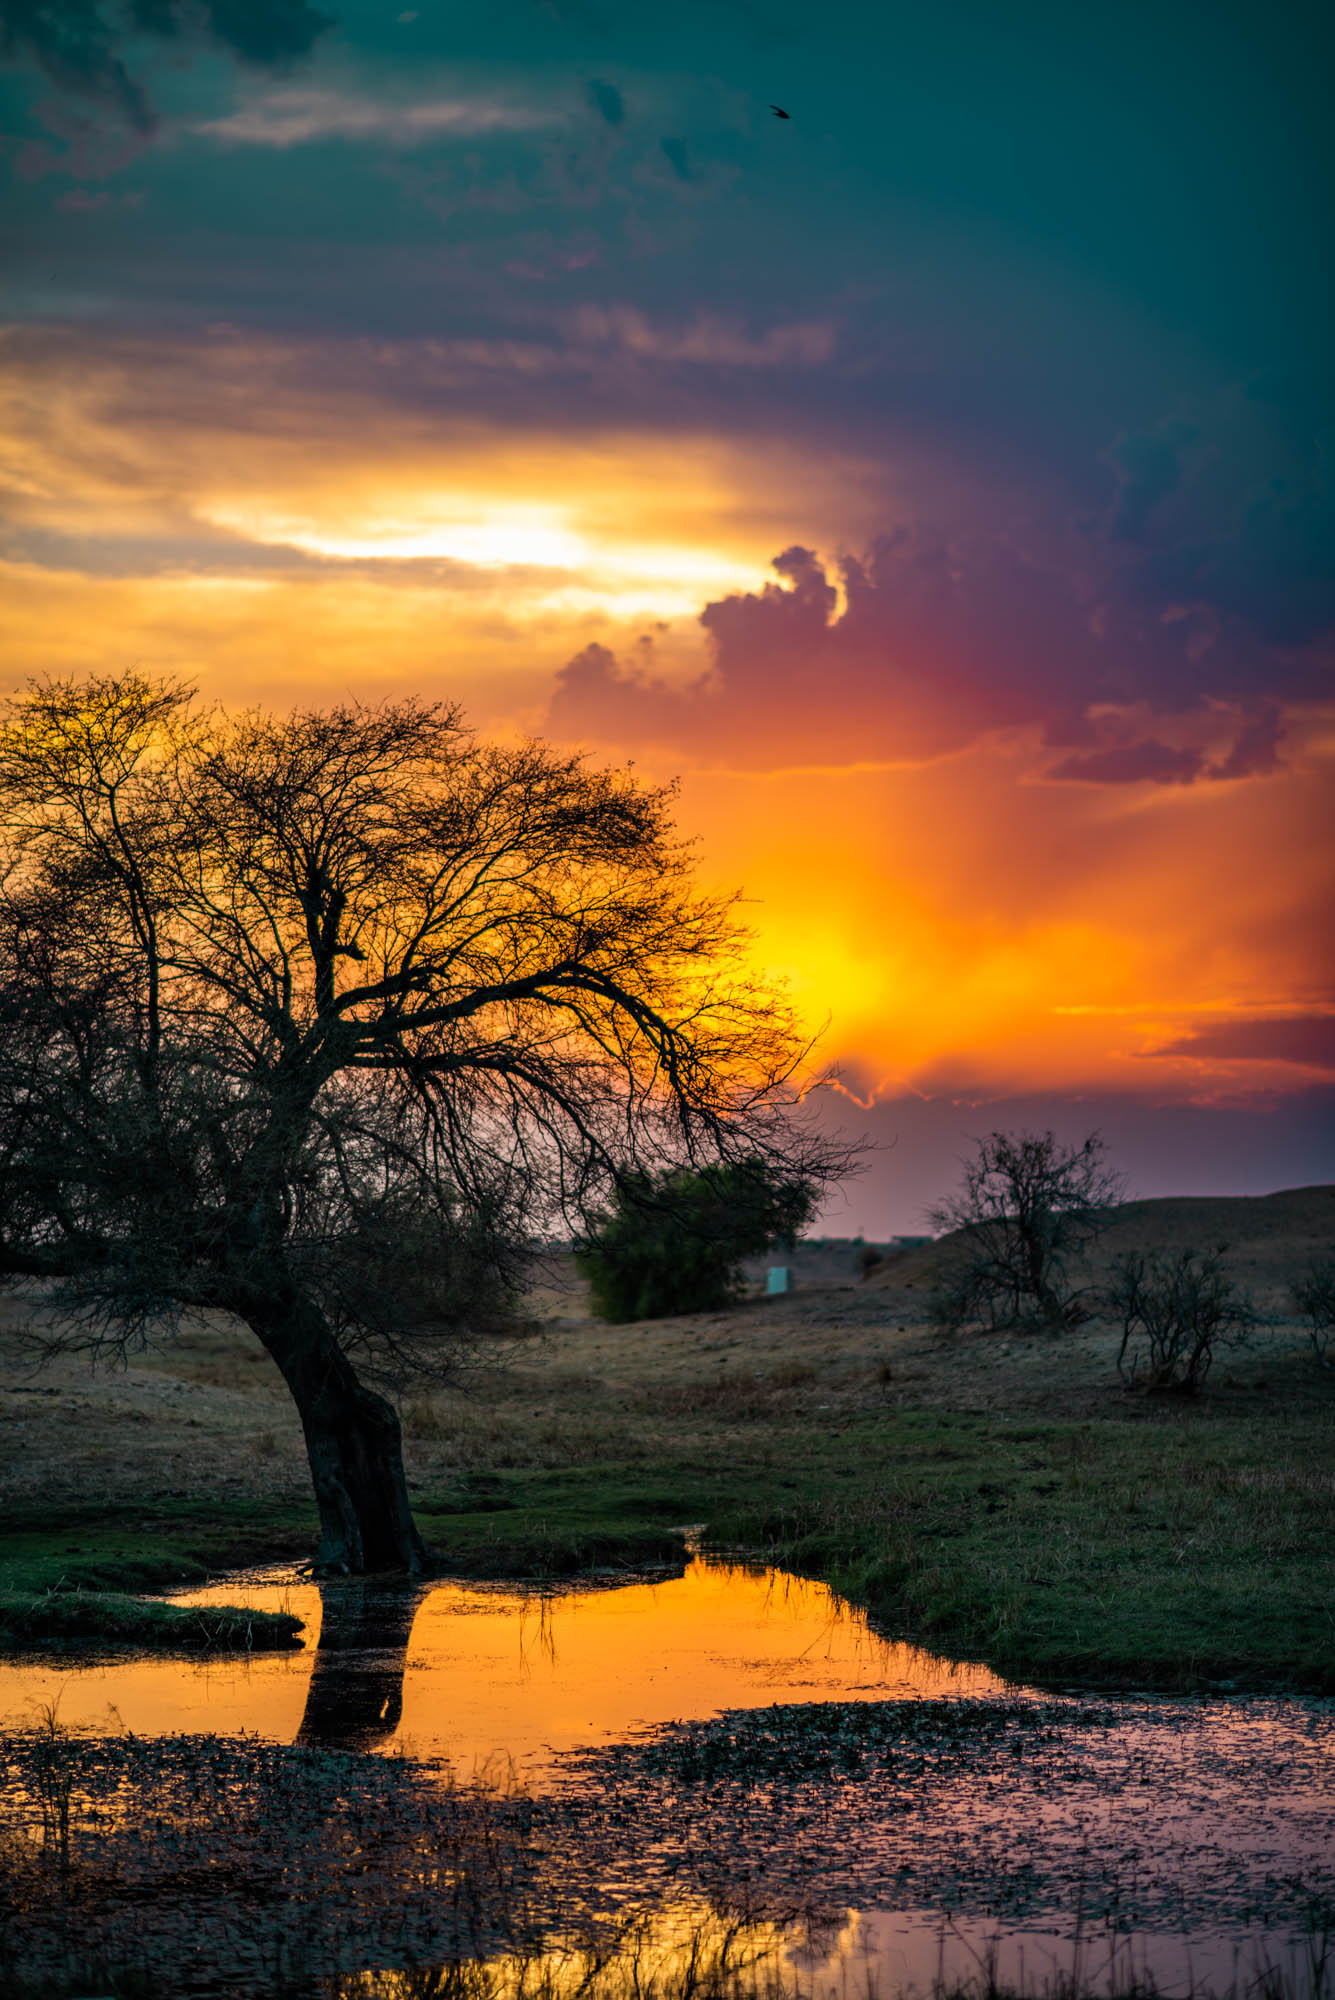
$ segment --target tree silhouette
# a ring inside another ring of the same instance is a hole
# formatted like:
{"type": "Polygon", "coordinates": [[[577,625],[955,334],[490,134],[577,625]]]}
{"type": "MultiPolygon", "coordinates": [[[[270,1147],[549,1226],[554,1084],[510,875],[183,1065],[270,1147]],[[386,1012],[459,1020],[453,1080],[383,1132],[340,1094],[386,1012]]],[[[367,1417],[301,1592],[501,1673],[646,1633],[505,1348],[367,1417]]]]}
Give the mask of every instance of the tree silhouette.
{"type": "Polygon", "coordinates": [[[1124,1178],[1105,1164],[1106,1145],[1099,1133],[1091,1133],[1077,1146],[1063,1146],[1053,1134],[994,1132],[976,1141],[973,1156],[964,1161],[961,1188],[927,1212],[936,1229],[958,1233],[953,1258],[932,1296],[932,1315],[951,1330],[973,1323],[994,1331],[1030,1323],[1058,1330],[1087,1316],[1086,1306],[1069,1284],[1067,1261],[1097,1235],[1124,1194],[1124,1178]]]}
{"type": "Polygon", "coordinates": [[[277,716],[198,711],[188,691],[133,675],[40,685],[14,703],[0,739],[0,1271],[51,1280],[71,1340],[127,1344],[174,1325],[182,1311],[225,1310],[251,1325],[284,1376],[303,1423],[320,1523],[323,1572],[428,1568],[406,1494],[398,1416],[381,1389],[409,1367],[447,1368],[463,1343],[501,1322],[518,1277],[524,1231],[589,1215],[626,1176],[650,1167],[755,1160],[820,1185],[847,1162],[793,1117],[804,1047],[782,1002],[748,976],[731,901],[698,894],[670,817],[672,794],[533,742],[507,748],[477,741],[452,708],[407,701],[277,716]]]}

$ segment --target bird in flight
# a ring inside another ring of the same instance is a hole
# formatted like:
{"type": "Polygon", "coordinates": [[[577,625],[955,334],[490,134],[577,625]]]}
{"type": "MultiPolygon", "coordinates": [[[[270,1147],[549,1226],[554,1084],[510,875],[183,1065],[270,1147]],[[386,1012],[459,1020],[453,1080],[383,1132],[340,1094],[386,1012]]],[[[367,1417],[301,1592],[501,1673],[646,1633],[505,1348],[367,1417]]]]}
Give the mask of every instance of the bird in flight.
{"type": "Polygon", "coordinates": [[[787,120],[791,117],[786,110],[772,103],[769,107],[775,116],[780,119],[787,120]]]}

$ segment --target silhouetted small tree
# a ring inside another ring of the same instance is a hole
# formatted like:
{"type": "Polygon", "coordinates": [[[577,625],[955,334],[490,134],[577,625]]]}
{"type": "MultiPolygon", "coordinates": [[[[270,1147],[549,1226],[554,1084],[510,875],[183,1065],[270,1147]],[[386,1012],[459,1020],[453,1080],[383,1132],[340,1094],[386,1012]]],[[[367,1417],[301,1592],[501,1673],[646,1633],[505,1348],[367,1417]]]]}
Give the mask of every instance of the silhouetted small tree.
{"type": "Polygon", "coordinates": [[[592,1307],[598,1316],[617,1323],[724,1307],[738,1295],[741,1260],[778,1242],[790,1243],[814,1212],[813,1184],[780,1174],[762,1160],[630,1177],[619,1189],[614,1208],[575,1251],[576,1266],[589,1282],[592,1307]]]}
{"type": "Polygon", "coordinates": [[[974,1156],[965,1162],[961,1189],[928,1212],[937,1230],[959,1232],[947,1269],[933,1293],[930,1307],[937,1323],[953,1330],[972,1324],[995,1330],[1030,1323],[1057,1330],[1085,1316],[1085,1305],[1069,1284],[1068,1260],[1098,1233],[1123,1191],[1123,1178],[1105,1164],[1105,1142],[1094,1132],[1078,1146],[1064,1147],[1051,1131],[1042,1134],[994,1132],[977,1142],[974,1156]]]}
{"type": "Polygon", "coordinates": [[[1117,1362],[1119,1374],[1130,1384],[1194,1394],[1203,1386],[1220,1340],[1244,1332],[1256,1319],[1251,1303],[1215,1255],[1201,1255],[1189,1249],[1177,1253],[1130,1251],[1115,1260],[1107,1292],[1107,1308],[1121,1321],[1122,1335],[1117,1362]]]}
{"type": "Polygon", "coordinates": [[[1291,1299],[1295,1312],[1305,1319],[1316,1357],[1324,1365],[1330,1365],[1332,1341],[1335,1337],[1335,1257],[1328,1256],[1313,1260],[1291,1289],[1291,1299]]]}
{"type": "Polygon", "coordinates": [[[0,736],[0,1275],[48,1281],[70,1342],[127,1344],[172,1330],[182,1312],[229,1311],[250,1325],[282,1373],[303,1425],[319,1517],[322,1570],[423,1570],[427,1560],[408,1504],[398,1414],[384,1391],[412,1367],[447,1370],[465,1342],[501,1322],[521,1275],[519,1245],[558,1216],[579,1229],[629,1174],[756,1162],[816,1186],[847,1158],[793,1118],[806,1047],[784,1005],[751,975],[730,900],[698,894],[670,816],[672,794],[533,742],[505,748],[476,741],[452,709],[409,701],[279,715],[200,713],[183,690],[131,674],[39,686],[14,704],[0,736]]]}

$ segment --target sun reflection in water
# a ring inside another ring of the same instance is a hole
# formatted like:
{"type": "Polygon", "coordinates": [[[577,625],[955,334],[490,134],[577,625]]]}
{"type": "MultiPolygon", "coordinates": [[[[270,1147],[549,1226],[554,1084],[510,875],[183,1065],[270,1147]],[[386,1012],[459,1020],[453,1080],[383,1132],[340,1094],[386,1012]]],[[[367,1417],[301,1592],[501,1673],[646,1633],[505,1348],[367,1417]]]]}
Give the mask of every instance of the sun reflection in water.
{"type": "Polygon", "coordinates": [[[531,1781],[563,1753],[620,1739],[669,1721],[782,1702],[842,1699],[986,1697],[1005,1686],[983,1667],[954,1663],[877,1636],[864,1616],[820,1583],[695,1556],[680,1575],[610,1587],[524,1593],[469,1583],[443,1583],[404,1592],[350,1582],[323,1585],[275,1577],[225,1582],[177,1601],[290,1610],[306,1622],[301,1652],[199,1661],[124,1659],[74,1669],[34,1662],[0,1665],[0,1724],[59,1694],[67,1724],[100,1724],[113,1704],[125,1727],[137,1733],[250,1731],[277,1742],[315,1742],[448,1758],[462,1777],[507,1759],[531,1781]]]}

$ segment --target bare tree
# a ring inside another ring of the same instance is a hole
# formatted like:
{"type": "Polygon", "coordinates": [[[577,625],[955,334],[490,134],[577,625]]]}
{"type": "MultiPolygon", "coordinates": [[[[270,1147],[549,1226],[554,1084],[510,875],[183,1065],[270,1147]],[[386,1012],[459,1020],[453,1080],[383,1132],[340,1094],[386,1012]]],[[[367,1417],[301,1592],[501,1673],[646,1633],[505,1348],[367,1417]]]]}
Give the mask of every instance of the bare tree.
{"type": "Polygon", "coordinates": [[[320,1567],[353,1571],[427,1566],[407,1498],[396,1410],[374,1383],[413,1365],[439,1365],[505,1313],[524,1229],[586,1214],[627,1174],[664,1164],[757,1159],[820,1184],[843,1160],[793,1117],[804,1047],[783,1004],[748,976],[731,902],[696,894],[664,791],[532,742],[506,749],[474,740],[451,709],[411,701],[278,717],[197,712],[187,691],[134,675],[40,686],[14,704],[0,740],[0,816],[6,851],[0,907],[0,1271],[49,1280],[79,1339],[125,1343],[172,1326],[182,1311],[224,1309],[251,1325],[284,1376],[303,1423],[321,1526],[320,1567]]]}
{"type": "Polygon", "coordinates": [[[1187,1249],[1178,1253],[1127,1251],[1115,1260],[1107,1291],[1107,1309],[1121,1321],[1122,1335],[1117,1359],[1118,1373],[1127,1384],[1196,1394],[1203,1386],[1219,1342],[1245,1333],[1258,1321],[1254,1306],[1217,1257],[1187,1249]]]}
{"type": "Polygon", "coordinates": [[[929,1212],[937,1229],[961,1232],[954,1259],[933,1298],[934,1317],[951,1329],[974,1323],[994,1329],[1031,1322],[1053,1328],[1070,1324],[1084,1310],[1068,1279],[1067,1260],[1094,1237],[1123,1193],[1123,1178],[1104,1163],[1105,1145],[1099,1134],[1092,1133],[1077,1147],[1063,1147],[1051,1133],[993,1133],[978,1141],[972,1158],[965,1161],[961,1189],[929,1212]]]}
{"type": "Polygon", "coordinates": [[[1290,1298],[1294,1311],[1306,1319],[1314,1353],[1319,1363],[1328,1367],[1332,1361],[1332,1343],[1335,1338],[1335,1256],[1328,1255],[1310,1260],[1304,1272],[1292,1283],[1290,1298]]]}

